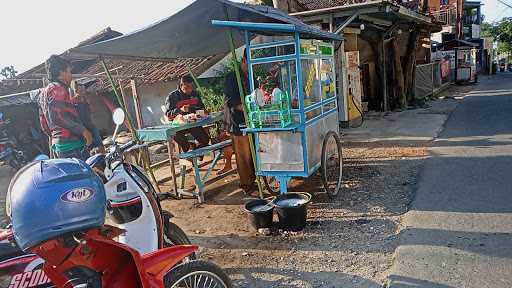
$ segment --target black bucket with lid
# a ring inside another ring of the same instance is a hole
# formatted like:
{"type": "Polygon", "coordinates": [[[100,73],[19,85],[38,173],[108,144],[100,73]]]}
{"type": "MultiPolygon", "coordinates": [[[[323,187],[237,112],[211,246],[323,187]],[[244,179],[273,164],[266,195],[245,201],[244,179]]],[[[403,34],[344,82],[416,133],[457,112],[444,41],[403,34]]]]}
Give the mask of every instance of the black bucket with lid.
{"type": "Polygon", "coordinates": [[[274,208],[270,201],[262,199],[257,199],[247,202],[244,206],[244,211],[247,213],[248,219],[252,227],[256,229],[265,228],[271,228],[273,221],[273,212],[274,208]]]}
{"type": "Polygon", "coordinates": [[[272,202],[278,215],[280,227],[285,230],[294,231],[299,231],[303,230],[306,225],[307,213],[307,205],[310,201],[312,197],[309,193],[288,193],[277,196],[272,202]]]}

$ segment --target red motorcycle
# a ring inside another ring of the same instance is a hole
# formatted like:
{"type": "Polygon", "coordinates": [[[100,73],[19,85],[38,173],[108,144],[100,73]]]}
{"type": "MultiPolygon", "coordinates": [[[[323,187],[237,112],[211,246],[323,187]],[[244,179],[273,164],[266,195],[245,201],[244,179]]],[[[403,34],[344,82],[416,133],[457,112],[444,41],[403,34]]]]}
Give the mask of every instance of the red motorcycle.
{"type": "MultiPolygon", "coordinates": [[[[220,268],[212,263],[200,260],[183,262],[186,258],[197,251],[198,247],[194,245],[184,245],[167,248],[143,255],[139,254],[136,250],[113,240],[111,240],[124,232],[116,227],[106,225],[100,228],[65,236],[42,243],[32,248],[31,252],[46,260],[42,270],[37,268],[29,273],[21,273],[7,287],[52,287],[47,285],[52,283],[58,287],[68,288],[79,287],[89,288],[112,287],[134,288],[139,287],[171,288],[178,287],[231,287],[230,280],[220,268]]],[[[0,235],[0,241],[6,239],[12,239],[12,232],[8,231],[0,235]]],[[[27,255],[17,261],[33,261],[36,255],[27,255]]]]}
{"type": "Polygon", "coordinates": [[[56,287],[67,288],[171,288],[186,287],[211,288],[232,288],[231,283],[227,275],[215,264],[200,260],[189,260],[199,247],[192,245],[179,245],[142,254],[133,248],[114,240],[124,234],[125,230],[105,224],[105,216],[107,199],[103,182],[86,163],[75,159],[54,159],[34,162],[22,168],[12,180],[6,198],[6,211],[12,222],[12,228],[0,234],[0,243],[7,238],[23,251],[40,257],[44,262],[40,268],[12,279],[9,288],[41,287],[36,285],[53,283],[56,287]]]}

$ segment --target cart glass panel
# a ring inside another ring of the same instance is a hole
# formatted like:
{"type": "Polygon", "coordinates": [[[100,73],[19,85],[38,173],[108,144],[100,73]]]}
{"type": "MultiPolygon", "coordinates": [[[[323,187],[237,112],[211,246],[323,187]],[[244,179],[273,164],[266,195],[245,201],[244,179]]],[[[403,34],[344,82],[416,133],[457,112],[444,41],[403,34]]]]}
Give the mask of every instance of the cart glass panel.
{"type": "Polygon", "coordinates": [[[294,43],[284,43],[276,46],[266,47],[256,48],[252,48],[251,51],[251,58],[254,59],[281,56],[290,55],[294,55],[295,53],[295,47],[294,43]]]}
{"type": "Polygon", "coordinates": [[[302,77],[304,98],[304,107],[306,108],[311,105],[313,105],[321,101],[322,99],[320,91],[320,81],[318,68],[319,66],[320,59],[301,59],[302,77]]]}
{"type": "Polygon", "coordinates": [[[322,96],[323,100],[332,98],[336,96],[335,91],[335,81],[333,59],[322,59],[321,62],[321,66],[320,70],[321,74],[321,86],[322,96]]]}
{"type": "Polygon", "coordinates": [[[275,127],[286,127],[294,123],[295,118],[292,114],[292,108],[298,108],[298,99],[296,75],[296,67],[295,60],[286,60],[282,61],[272,61],[256,64],[252,64],[253,78],[255,90],[247,98],[246,102],[249,112],[249,116],[252,128],[275,127]]]}

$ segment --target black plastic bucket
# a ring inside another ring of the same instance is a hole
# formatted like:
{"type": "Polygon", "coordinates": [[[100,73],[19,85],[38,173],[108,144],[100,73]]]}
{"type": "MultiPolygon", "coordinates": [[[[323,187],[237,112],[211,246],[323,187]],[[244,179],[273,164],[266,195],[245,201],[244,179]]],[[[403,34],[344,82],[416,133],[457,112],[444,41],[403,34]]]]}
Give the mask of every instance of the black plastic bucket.
{"type": "Polygon", "coordinates": [[[277,214],[278,214],[280,227],[285,230],[294,231],[299,231],[303,230],[306,224],[307,214],[307,205],[310,201],[312,196],[307,193],[288,193],[277,196],[272,202],[275,207],[277,214]]]}
{"type": "Polygon", "coordinates": [[[246,203],[243,210],[247,213],[248,219],[252,227],[256,229],[265,228],[271,228],[273,221],[273,210],[274,208],[270,202],[266,200],[262,199],[256,199],[250,201],[246,203]]]}

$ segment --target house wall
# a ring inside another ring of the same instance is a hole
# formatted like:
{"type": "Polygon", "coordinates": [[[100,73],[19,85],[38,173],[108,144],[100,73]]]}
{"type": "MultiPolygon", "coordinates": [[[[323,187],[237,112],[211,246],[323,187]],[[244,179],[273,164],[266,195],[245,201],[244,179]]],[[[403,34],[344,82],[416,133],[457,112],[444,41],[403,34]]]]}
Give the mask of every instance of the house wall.
{"type": "MultiPolygon", "coordinates": [[[[166,123],[165,112],[165,101],[168,94],[176,89],[178,84],[177,80],[173,81],[161,82],[149,85],[141,85],[137,87],[139,98],[141,102],[141,108],[143,121],[145,127],[159,125],[166,123]]],[[[134,121],[136,121],[134,105],[133,104],[133,95],[130,88],[125,88],[128,110],[134,121]]]]}

